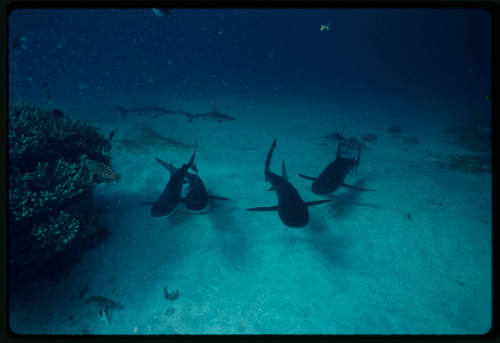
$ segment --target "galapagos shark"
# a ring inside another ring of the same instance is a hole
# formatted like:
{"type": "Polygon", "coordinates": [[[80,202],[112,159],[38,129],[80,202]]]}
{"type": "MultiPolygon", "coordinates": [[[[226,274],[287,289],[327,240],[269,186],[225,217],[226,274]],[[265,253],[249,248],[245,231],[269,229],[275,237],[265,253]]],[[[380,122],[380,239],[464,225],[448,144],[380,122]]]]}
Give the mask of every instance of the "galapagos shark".
{"type": "Polygon", "coordinates": [[[183,111],[178,111],[181,113],[185,115],[189,118],[189,122],[192,122],[192,120],[197,118],[205,120],[207,119],[211,119],[216,121],[219,123],[221,123],[225,121],[232,121],[237,119],[226,114],[219,112],[215,106],[214,106],[211,112],[207,112],[203,113],[193,114],[189,112],[183,111]]]}
{"type": "Polygon", "coordinates": [[[333,192],[342,186],[358,190],[369,191],[375,191],[371,189],[367,189],[345,184],[344,179],[351,171],[358,167],[361,153],[361,146],[359,146],[358,157],[348,158],[342,157],[341,148],[342,140],[339,140],[338,146],[336,154],[336,159],[332,162],[316,177],[307,176],[302,174],[298,174],[299,176],[313,181],[312,188],[313,193],[320,195],[325,195],[333,192]]]}
{"type": "Polygon", "coordinates": [[[281,220],[286,226],[297,228],[305,226],[308,222],[309,219],[308,206],[329,202],[331,200],[321,200],[308,202],[304,202],[296,189],[288,180],[284,160],[282,163],[282,176],[277,175],[269,170],[272,154],[276,146],[276,138],[273,142],[266,158],[264,174],[266,182],[270,182],[272,186],[270,190],[274,190],[278,198],[278,206],[250,208],[246,211],[272,211],[277,210],[281,220]]]}
{"type": "Polygon", "coordinates": [[[122,106],[115,104],[114,103],[114,108],[118,110],[122,114],[122,118],[125,119],[126,115],[129,114],[134,114],[138,115],[147,114],[155,114],[157,117],[159,114],[163,114],[172,115],[177,113],[181,113],[183,112],[179,111],[172,110],[158,106],[133,107],[128,109],[122,106]]]}
{"type": "MultiPolygon", "coordinates": [[[[167,169],[170,171],[171,175],[170,179],[158,199],[153,205],[151,209],[151,216],[156,218],[171,215],[182,201],[181,194],[185,176],[188,170],[194,166],[194,160],[196,151],[196,147],[191,158],[187,164],[183,164],[180,168],[176,168],[171,164],[167,169]]],[[[155,159],[164,166],[167,164],[158,158],[155,159]]]]}
{"type": "MultiPolygon", "coordinates": [[[[209,199],[226,200],[230,200],[227,198],[210,195],[207,192],[204,184],[201,178],[196,174],[191,173],[187,170],[184,177],[188,184],[188,191],[185,197],[181,199],[181,202],[184,202],[186,208],[189,212],[196,213],[202,213],[207,211],[209,207],[209,199]]],[[[175,168],[172,164],[168,164],[157,157],[157,161],[168,170],[169,170],[171,174],[175,172],[175,168]]]]}

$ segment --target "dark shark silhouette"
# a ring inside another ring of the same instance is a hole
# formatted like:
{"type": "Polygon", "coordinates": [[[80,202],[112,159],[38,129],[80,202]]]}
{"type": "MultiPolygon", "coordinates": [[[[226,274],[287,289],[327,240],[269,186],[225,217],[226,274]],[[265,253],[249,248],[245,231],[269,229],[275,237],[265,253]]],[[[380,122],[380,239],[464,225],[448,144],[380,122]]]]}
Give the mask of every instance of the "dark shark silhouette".
{"type": "Polygon", "coordinates": [[[304,202],[293,185],[288,181],[284,161],[282,164],[282,177],[270,171],[269,168],[273,151],[276,146],[276,139],[275,139],[267,155],[265,165],[265,180],[270,182],[272,186],[271,190],[275,191],[278,198],[278,206],[250,208],[246,210],[251,211],[272,211],[277,210],[281,220],[287,226],[296,228],[305,226],[308,222],[309,219],[308,206],[329,202],[331,200],[321,200],[308,202],[304,202]]]}
{"type": "Polygon", "coordinates": [[[120,105],[114,104],[114,108],[118,110],[122,114],[122,118],[125,119],[126,115],[129,114],[141,115],[146,114],[152,114],[156,115],[152,118],[155,118],[163,114],[168,115],[172,115],[177,113],[181,113],[187,116],[186,114],[181,111],[172,110],[170,109],[158,106],[150,106],[138,107],[126,108],[120,105]]]}
{"type": "Polygon", "coordinates": [[[316,177],[307,176],[302,174],[298,174],[299,176],[313,181],[312,188],[313,193],[320,195],[325,195],[333,192],[342,186],[358,190],[369,191],[375,191],[371,189],[367,189],[345,184],[344,179],[348,174],[358,167],[361,153],[361,146],[359,146],[358,157],[348,158],[342,157],[341,148],[342,140],[339,140],[338,146],[336,154],[336,159],[332,162],[316,177]]]}
{"type": "MultiPolygon", "coordinates": [[[[163,217],[172,214],[177,208],[182,201],[181,194],[185,176],[188,170],[193,167],[196,150],[196,147],[188,164],[183,164],[180,168],[176,169],[171,163],[170,168],[166,168],[171,172],[171,177],[157,201],[153,205],[151,209],[151,217],[163,217]]],[[[158,158],[155,159],[164,166],[167,164],[158,158]]]]}
{"type": "MultiPolygon", "coordinates": [[[[201,178],[196,174],[191,173],[187,170],[184,176],[185,181],[189,184],[187,193],[185,197],[179,200],[185,203],[185,206],[188,211],[195,213],[200,213],[205,212],[208,208],[209,203],[209,199],[226,200],[230,200],[227,198],[209,195],[201,178]]],[[[173,174],[176,170],[172,163],[168,164],[165,162],[157,158],[158,162],[173,174]]]]}
{"type": "Polygon", "coordinates": [[[232,121],[237,119],[226,114],[219,112],[215,106],[213,106],[213,108],[211,112],[207,112],[203,113],[193,114],[189,112],[183,111],[177,111],[185,115],[189,118],[189,122],[192,122],[193,119],[197,119],[197,118],[205,120],[207,119],[211,119],[216,121],[219,123],[221,123],[225,121],[232,121]]]}

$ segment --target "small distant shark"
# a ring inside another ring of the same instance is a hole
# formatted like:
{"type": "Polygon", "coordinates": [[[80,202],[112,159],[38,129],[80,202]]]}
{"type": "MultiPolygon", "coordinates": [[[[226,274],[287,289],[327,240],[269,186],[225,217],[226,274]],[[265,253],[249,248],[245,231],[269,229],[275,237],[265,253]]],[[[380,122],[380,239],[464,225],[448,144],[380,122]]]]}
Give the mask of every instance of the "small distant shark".
{"type": "Polygon", "coordinates": [[[371,189],[367,189],[345,184],[344,179],[347,175],[357,169],[360,160],[361,150],[361,144],[359,147],[357,160],[355,157],[351,158],[342,158],[341,149],[342,140],[339,140],[338,146],[336,154],[336,159],[332,162],[322,171],[318,177],[314,177],[298,174],[299,176],[313,181],[312,188],[313,193],[320,195],[325,195],[333,192],[342,186],[358,190],[369,191],[375,191],[371,189]]]}
{"type": "Polygon", "coordinates": [[[194,114],[184,111],[178,111],[181,113],[189,117],[189,122],[192,122],[192,120],[197,118],[205,120],[210,119],[217,121],[219,123],[221,123],[225,121],[232,121],[237,119],[226,114],[219,112],[215,106],[214,106],[211,112],[202,113],[194,114]]]}
{"type": "Polygon", "coordinates": [[[122,113],[123,120],[127,114],[134,114],[138,115],[149,114],[165,114],[172,115],[178,113],[179,111],[172,110],[165,108],[157,106],[151,106],[126,108],[116,104],[114,104],[115,109],[116,109],[122,113]]]}
{"type": "MultiPolygon", "coordinates": [[[[208,211],[209,207],[209,199],[230,200],[227,198],[210,195],[207,192],[204,184],[200,177],[196,174],[191,173],[187,170],[185,174],[185,179],[189,185],[187,195],[180,201],[185,203],[185,206],[188,211],[194,213],[202,213],[208,211]]],[[[169,170],[171,174],[175,173],[175,169],[172,164],[168,164],[165,162],[157,158],[157,161],[168,170],[169,170]]]]}
{"type": "Polygon", "coordinates": [[[265,173],[265,180],[270,182],[272,186],[270,190],[274,190],[278,198],[278,206],[250,208],[246,211],[272,211],[277,210],[281,220],[287,226],[297,228],[305,226],[308,222],[309,218],[308,207],[309,206],[325,203],[331,200],[321,200],[308,202],[304,202],[295,188],[288,180],[284,160],[282,164],[282,177],[270,171],[269,168],[273,151],[276,146],[276,138],[273,142],[266,158],[264,175],[265,173]]]}
{"type": "MultiPolygon", "coordinates": [[[[151,210],[151,216],[156,218],[170,215],[174,212],[182,201],[181,194],[185,176],[189,169],[193,167],[196,150],[196,147],[191,158],[187,164],[183,164],[179,169],[172,166],[172,162],[167,169],[171,172],[171,177],[157,201],[153,203],[151,210]]],[[[157,162],[165,166],[167,164],[156,157],[157,162]]]]}

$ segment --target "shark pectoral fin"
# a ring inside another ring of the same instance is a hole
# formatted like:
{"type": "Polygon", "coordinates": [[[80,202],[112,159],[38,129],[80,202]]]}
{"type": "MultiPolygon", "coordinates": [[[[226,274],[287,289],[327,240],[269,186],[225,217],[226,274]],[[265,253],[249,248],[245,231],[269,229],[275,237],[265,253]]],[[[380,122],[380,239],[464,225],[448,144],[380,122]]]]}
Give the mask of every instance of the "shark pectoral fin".
{"type": "Polygon", "coordinates": [[[269,207],[263,207],[249,208],[245,210],[249,211],[274,211],[278,209],[278,206],[273,206],[269,207]]]}
{"type": "Polygon", "coordinates": [[[342,186],[353,189],[357,190],[366,191],[375,191],[377,190],[363,188],[350,185],[343,183],[342,182],[342,186]]]}
{"type": "Polygon", "coordinates": [[[209,198],[217,200],[230,200],[229,198],[221,197],[212,195],[208,195],[209,198]]]}
{"type": "Polygon", "coordinates": [[[306,206],[311,206],[318,205],[324,203],[332,201],[329,199],[325,199],[323,200],[319,200],[315,201],[305,202],[306,206]]]}
{"type": "Polygon", "coordinates": [[[298,176],[299,176],[306,179],[314,181],[316,179],[315,177],[307,176],[302,174],[298,174],[298,176]]]}

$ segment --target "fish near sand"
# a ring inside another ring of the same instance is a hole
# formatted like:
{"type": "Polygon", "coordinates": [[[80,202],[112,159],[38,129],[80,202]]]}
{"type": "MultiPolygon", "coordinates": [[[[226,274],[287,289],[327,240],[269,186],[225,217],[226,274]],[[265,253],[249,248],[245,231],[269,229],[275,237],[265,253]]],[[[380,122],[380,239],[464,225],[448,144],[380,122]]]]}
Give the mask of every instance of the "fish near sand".
{"type": "MultiPolygon", "coordinates": [[[[209,195],[203,182],[201,178],[196,174],[191,173],[188,171],[186,171],[185,178],[188,184],[188,190],[185,197],[180,200],[184,202],[186,210],[193,213],[203,213],[209,210],[209,199],[224,200],[230,200],[227,198],[209,195]]],[[[157,161],[168,170],[169,170],[171,174],[175,172],[175,168],[171,164],[167,164],[167,163],[157,158],[157,161]]]]}
{"type": "Polygon", "coordinates": [[[194,114],[184,111],[178,111],[181,113],[185,115],[189,118],[189,122],[192,122],[194,118],[195,119],[201,119],[205,120],[209,119],[214,120],[220,123],[227,121],[233,121],[237,119],[226,114],[219,112],[215,106],[214,106],[211,112],[200,113],[194,114]]]}
{"type": "Polygon", "coordinates": [[[308,202],[304,202],[296,189],[288,180],[284,160],[282,164],[282,175],[280,176],[270,171],[269,168],[273,151],[276,146],[276,138],[273,142],[266,158],[264,174],[265,174],[265,180],[270,182],[272,186],[271,190],[274,190],[278,198],[278,206],[250,208],[246,211],[272,211],[277,210],[281,220],[286,226],[297,228],[305,226],[308,222],[309,219],[308,206],[312,206],[328,202],[331,200],[321,200],[308,202]]]}
{"type": "Polygon", "coordinates": [[[336,156],[336,159],[332,162],[316,177],[307,176],[302,174],[298,174],[299,176],[313,181],[312,188],[313,193],[320,195],[326,195],[333,192],[342,186],[358,190],[369,191],[374,191],[374,190],[362,188],[345,184],[344,179],[353,169],[358,167],[360,159],[361,151],[362,147],[359,144],[358,157],[356,158],[343,158],[341,152],[341,148],[342,140],[339,140],[336,156]]]}
{"type": "MultiPolygon", "coordinates": [[[[170,179],[158,199],[153,205],[151,209],[151,216],[157,218],[167,216],[174,212],[182,201],[181,198],[181,194],[185,176],[188,170],[193,167],[196,150],[196,147],[191,158],[187,164],[183,164],[179,169],[175,168],[171,162],[170,165],[167,169],[170,171],[171,175],[170,179]]],[[[165,166],[167,164],[156,157],[157,162],[165,166]]]]}

